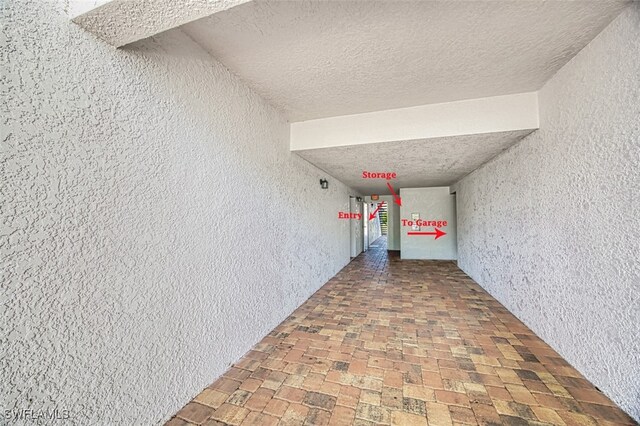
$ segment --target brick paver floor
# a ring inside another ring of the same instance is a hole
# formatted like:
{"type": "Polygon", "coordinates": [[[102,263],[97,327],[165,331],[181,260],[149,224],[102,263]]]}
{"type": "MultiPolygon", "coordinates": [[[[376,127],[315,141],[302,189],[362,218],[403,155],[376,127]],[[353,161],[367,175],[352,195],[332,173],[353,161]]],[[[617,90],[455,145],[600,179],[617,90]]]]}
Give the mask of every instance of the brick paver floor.
{"type": "Polygon", "coordinates": [[[546,344],[450,261],[401,261],[397,254],[387,254],[383,238],[371,250],[355,259],[258,344],[221,377],[178,412],[167,425],[203,424],[294,425],[363,425],[542,424],[579,425],[636,424],[546,344]]]}

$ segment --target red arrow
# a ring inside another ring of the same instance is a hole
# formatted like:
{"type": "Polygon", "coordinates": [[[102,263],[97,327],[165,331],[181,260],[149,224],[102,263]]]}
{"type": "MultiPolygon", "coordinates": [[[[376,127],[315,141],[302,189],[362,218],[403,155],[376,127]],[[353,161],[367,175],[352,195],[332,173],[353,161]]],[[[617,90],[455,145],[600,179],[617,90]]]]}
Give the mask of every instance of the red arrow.
{"type": "Polygon", "coordinates": [[[408,235],[435,235],[435,240],[447,234],[438,228],[434,228],[436,232],[418,232],[412,231],[414,232],[408,232],[408,235]]]}
{"type": "Polygon", "coordinates": [[[402,205],[401,199],[394,191],[390,183],[388,182],[387,181],[387,185],[391,192],[394,197],[394,202],[400,206],[402,205]]]}
{"type": "Polygon", "coordinates": [[[375,218],[378,211],[381,208],[382,204],[383,203],[378,203],[377,207],[369,216],[369,220],[373,220],[375,218]]]}

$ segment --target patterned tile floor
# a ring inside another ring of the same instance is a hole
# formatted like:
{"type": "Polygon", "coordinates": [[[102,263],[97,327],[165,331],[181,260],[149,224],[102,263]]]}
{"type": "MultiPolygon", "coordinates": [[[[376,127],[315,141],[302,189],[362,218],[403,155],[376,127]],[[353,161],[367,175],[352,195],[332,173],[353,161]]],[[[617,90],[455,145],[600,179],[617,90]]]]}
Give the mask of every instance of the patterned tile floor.
{"type": "Polygon", "coordinates": [[[377,425],[529,424],[590,425],[636,424],[632,420],[517,319],[450,261],[400,261],[397,254],[387,254],[385,239],[379,239],[371,250],[355,259],[266,337],[220,378],[179,411],[167,424],[246,425],[377,425]]]}

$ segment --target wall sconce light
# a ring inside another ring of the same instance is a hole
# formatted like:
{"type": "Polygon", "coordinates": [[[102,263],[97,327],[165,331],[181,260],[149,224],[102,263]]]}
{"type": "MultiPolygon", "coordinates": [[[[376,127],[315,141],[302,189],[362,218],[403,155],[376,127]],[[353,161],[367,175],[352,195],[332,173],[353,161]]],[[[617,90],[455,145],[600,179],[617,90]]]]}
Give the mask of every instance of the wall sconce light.
{"type": "Polygon", "coordinates": [[[356,197],[356,201],[358,202],[362,202],[363,201],[362,197],[356,197]]]}
{"type": "Polygon", "coordinates": [[[320,184],[322,189],[328,189],[328,181],[325,179],[320,179],[320,184]]]}

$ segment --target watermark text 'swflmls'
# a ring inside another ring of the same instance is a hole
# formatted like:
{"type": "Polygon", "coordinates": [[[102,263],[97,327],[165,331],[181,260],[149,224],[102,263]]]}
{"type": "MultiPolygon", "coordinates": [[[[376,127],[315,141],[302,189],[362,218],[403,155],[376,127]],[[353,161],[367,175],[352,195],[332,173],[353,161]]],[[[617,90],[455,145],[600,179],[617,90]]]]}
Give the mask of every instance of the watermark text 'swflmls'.
{"type": "Polygon", "coordinates": [[[55,409],[47,410],[25,409],[8,409],[4,410],[4,419],[16,421],[17,420],[40,421],[47,420],[51,421],[58,420],[67,420],[71,418],[71,413],[68,409],[55,409]]]}

